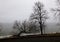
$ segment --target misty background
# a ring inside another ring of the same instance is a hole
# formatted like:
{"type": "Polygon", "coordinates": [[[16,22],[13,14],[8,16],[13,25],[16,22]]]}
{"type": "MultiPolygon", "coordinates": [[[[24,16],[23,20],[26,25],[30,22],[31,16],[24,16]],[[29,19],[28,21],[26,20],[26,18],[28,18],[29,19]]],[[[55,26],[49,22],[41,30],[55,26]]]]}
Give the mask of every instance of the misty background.
{"type": "Polygon", "coordinates": [[[47,15],[50,17],[46,22],[47,26],[45,32],[46,33],[59,32],[60,32],[60,26],[55,25],[59,22],[56,18],[55,20],[54,18],[53,14],[54,15],[51,11],[50,9],[52,8],[56,8],[57,7],[55,1],[57,0],[0,0],[0,25],[2,25],[3,29],[3,33],[8,34],[12,31],[12,27],[15,20],[23,21],[23,20],[27,19],[28,20],[32,12],[33,8],[35,2],[38,1],[42,2],[45,6],[45,9],[48,10],[49,14],[47,15]]]}

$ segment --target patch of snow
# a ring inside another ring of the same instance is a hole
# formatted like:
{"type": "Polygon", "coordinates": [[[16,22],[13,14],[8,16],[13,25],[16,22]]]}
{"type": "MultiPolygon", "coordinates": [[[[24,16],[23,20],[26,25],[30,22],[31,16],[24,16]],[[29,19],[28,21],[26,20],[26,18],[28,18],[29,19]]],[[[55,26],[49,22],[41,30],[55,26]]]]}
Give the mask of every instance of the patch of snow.
{"type": "Polygon", "coordinates": [[[23,33],[19,36],[23,36],[32,35],[37,35],[41,33],[23,33]]]}
{"type": "Polygon", "coordinates": [[[0,40],[2,38],[8,38],[12,36],[13,35],[8,35],[6,36],[0,36],[0,40]]]}

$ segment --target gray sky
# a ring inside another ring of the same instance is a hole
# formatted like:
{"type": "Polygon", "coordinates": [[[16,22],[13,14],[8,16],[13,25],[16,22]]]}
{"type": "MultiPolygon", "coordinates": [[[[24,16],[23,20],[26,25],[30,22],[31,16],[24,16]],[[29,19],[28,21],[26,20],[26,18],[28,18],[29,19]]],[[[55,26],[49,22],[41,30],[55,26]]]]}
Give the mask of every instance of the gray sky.
{"type": "MultiPolygon", "coordinates": [[[[34,2],[39,1],[37,0],[0,0],[0,22],[13,22],[15,20],[21,20],[28,19],[30,15],[32,12],[33,7],[34,3],[34,2]]],[[[48,9],[51,8],[53,7],[54,9],[55,5],[54,1],[56,0],[40,0],[38,0],[40,1],[45,4],[46,9],[50,10],[48,9]]],[[[52,17],[52,14],[48,15],[52,17]]],[[[52,18],[51,20],[53,20],[52,18]]]]}

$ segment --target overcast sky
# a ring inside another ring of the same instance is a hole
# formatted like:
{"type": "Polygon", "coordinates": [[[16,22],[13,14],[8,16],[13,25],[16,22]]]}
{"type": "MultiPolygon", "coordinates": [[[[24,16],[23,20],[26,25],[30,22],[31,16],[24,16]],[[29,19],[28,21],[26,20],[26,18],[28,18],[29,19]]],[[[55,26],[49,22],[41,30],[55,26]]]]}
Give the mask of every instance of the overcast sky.
{"type": "MultiPolygon", "coordinates": [[[[34,2],[39,1],[37,0],[0,0],[0,22],[13,22],[15,20],[21,20],[28,19],[30,15],[32,12],[33,7],[34,3],[34,2]]],[[[55,5],[55,2],[54,4],[55,0],[39,0],[41,2],[45,5],[46,9],[48,9],[48,10],[53,7],[54,9],[55,5]]],[[[52,16],[51,13],[50,16],[52,16]]]]}

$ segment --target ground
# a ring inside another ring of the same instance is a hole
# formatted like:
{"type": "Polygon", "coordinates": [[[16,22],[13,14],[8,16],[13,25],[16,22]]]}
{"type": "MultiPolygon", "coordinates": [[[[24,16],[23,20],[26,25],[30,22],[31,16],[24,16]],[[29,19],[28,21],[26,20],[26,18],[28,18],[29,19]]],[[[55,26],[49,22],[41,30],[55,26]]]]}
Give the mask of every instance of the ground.
{"type": "Polygon", "coordinates": [[[60,34],[58,33],[54,34],[50,34],[38,35],[33,35],[23,36],[17,37],[19,36],[13,36],[8,38],[0,39],[1,42],[10,42],[8,41],[13,42],[30,42],[28,41],[33,42],[39,42],[37,41],[42,42],[50,42],[48,41],[53,42],[58,42],[59,41],[60,42],[60,34]]]}

